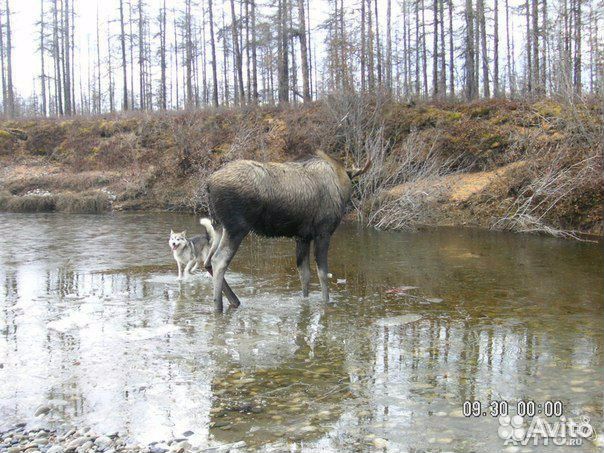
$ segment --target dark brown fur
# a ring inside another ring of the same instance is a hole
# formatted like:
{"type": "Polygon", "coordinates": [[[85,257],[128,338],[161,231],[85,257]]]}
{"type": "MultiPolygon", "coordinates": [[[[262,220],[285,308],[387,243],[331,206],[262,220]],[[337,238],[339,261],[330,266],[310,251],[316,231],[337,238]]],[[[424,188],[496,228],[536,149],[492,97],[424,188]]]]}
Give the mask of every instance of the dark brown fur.
{"type": "Polygon", "coordinates": [[[219,246],[211,252],[211,265],[214,271],[214,299],[218,309],[222,308],[221,290],[224,273],[243,238],[251,231],[261,235],[272,237],[282,236],[295,238],[297,242],[297,262],[303,287],[303,294],[307,296],[310,276],[309,261],[310,242],[314,241],[316,259],[324,300],[329,300],[327,276],[327,253],[331,236],[339,224],[351,195],[352,187],[351,179],[366,170],[348,172],[341,162],[320,151],[315,155],[299,162],[277,163],[262,163],[246,160],[237,160],[229,163],[209,177],[207,188],[212,219],[224,229],[219,246]]]}

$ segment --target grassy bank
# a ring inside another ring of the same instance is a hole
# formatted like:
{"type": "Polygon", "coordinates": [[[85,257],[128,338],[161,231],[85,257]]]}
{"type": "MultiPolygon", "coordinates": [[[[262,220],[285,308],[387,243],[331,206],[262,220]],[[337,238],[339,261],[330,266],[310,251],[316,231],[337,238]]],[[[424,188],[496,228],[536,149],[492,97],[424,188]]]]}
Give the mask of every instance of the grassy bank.
{"type": "Polygon", "coordinates": [[[357,184],[350,214],[380,228],[413,228],[423,225],[464,225],[520,231],[538,231],[558,235],[572,235],[578,232],[602,235],[602,110],[599,102],[570,105],[548,100],[530,102],[495,100],[468,104],[442,103],[410,105],[354,97],[329,99],[306,106],[208,110],[189,112],[120,115],[86,118],[6,121],[0,123],[0,210],[35,211],[100,212],[106,210],[156,209],[203,212],[206,206],[204,179],[226,161],[242,158],[285,161],[321,148],[352,163],[362,162],[369,153],[375,165],[357,184]]]}

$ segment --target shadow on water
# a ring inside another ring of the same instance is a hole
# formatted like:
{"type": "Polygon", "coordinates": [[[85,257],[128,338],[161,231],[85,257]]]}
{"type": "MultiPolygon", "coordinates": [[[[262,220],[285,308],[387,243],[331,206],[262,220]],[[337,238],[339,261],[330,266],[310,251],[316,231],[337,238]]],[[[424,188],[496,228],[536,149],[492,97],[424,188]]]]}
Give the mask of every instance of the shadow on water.
{"type": "MultiPolygon", "coordinates": [[[[192,430],[191,442],[201,446],[245,440],[249,447],[298,445],[313,451],[368,450],[385,446],[398,450],[501,451],[504,442],[497,436],[498,421],[489,415],[471,418],[461,416],[464,400],[480,400],[486,413],[489,400],[509,400],[512,413],[517,400],[563,400],[567,417],[588,416],[598,431],[602,427],[603,307],[602,247],[552,239],[467,230],[446,229],[416,233],[377,232],[343,224],[334,237],[330,251],[333,303],[325,306],[320,300],[317,278],[313,278],[311,298],[301,299],[291,241],[249,237],[240,250],[227,277],[244,305],[221,316],[212,312],[210,277],[198,273],[186,282],[175,281],[175,267],[166,242],[170,228],[196,231],[196,219],[190,216],[146,213],[110,215],[0,214],[0,429],[17,422],[88,425],[101,432],[121,430],[139,442],[161,441],[192,430]],[[53,409],[43,421],[32,415],[42,403],[53,409]]],[[[582,450],[596,450],[589,441],[582,450]]]]}

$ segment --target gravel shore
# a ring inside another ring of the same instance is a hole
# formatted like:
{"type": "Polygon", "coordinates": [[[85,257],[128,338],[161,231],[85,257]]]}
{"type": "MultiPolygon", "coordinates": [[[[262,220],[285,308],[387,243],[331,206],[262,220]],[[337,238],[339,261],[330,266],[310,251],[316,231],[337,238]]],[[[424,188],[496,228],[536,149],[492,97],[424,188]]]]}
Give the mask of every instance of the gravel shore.
{"type": "Polygon", "coordinates": [[[73,428],[65,430],[53,430],[41,428],[28,429],[25,423],[20,423],[5,431],[0,432],[0,453],[91,453],[95,452],[110,453],[122,452],[141,453],[179,453],[240,451],[245,450],[246,445],[243,441],[226,445],[210,445],[202,447],[192,446],[186,438],[193,432],[185,432],[181,438],[170,439],[164,442],[156,442],[146,445],[135,443],[125,438],[119,432],[100,434],[95,432],[89,428],[73,428]]]}

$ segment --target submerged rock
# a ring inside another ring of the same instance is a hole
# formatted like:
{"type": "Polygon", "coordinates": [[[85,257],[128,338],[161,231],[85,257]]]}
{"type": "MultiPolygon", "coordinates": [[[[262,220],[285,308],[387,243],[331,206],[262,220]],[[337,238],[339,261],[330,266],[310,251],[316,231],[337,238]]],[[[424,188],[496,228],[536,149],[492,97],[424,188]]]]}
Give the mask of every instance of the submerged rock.
{"type": "Polygon", "coordinates": [[[396,326],[403,325],[415,322],[423,318],[419,315],[411,314],[396,316],[395,317],[383,318],[377,321],[379,325],[386,326],[396,326]]]}

